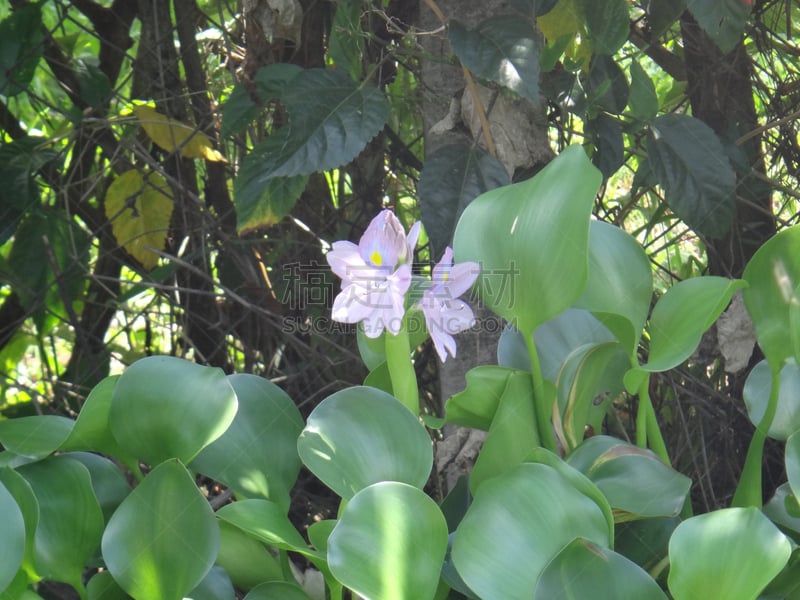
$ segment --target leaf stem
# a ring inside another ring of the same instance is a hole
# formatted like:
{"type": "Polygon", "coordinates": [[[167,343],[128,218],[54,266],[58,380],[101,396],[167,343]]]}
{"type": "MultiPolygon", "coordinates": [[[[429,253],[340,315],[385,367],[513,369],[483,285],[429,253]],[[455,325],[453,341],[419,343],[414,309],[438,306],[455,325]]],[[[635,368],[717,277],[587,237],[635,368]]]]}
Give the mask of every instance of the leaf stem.
{"type": "Polygon", "coordinates": [[[780,374],[781,368],[770,363],[771,379],[771,385],[767,408],[752,437],[743,468],[741,477],[732,501],[732,507],[746,507],[750,506],[761,508],[763,503],[762,492],[762,466],[764,445],[767,437],[767,433],[776,413],[777,409],[780,387],[780,374]]]}
{"type": "Polygon", "coordinates": [[[540,439],[543,446],[557,455],[561,454],[558,447],[553,429],[553,424],[551,416],[553,408],[549,401],[539,359],[534,340],[533,332],[525,337],[527,347],[530,358],[532,383],[533,387],[535,416],[540,439]]]}
{"type": "Polygon", "coordinates": [[[385,350],[387,363],[394,396],[404,404],[415,416],[419,416],[419,398],[416,375],[410,355],[410,345],[406,318],[404,317],[400,330],[396,336],[387,331],[385,335],[385,350]]]}
{"type": "Polygon", "coordinates": [[[667,448],[660,430],[654,408],[649,394],[650,374],[648,374],[641,383],[638,391],[639,399],[639,405],[636,423],[637,427],[636,434],[637,446],[644,448],[650,447],[661,460],[667,465],[671,465],[667,448]]]}

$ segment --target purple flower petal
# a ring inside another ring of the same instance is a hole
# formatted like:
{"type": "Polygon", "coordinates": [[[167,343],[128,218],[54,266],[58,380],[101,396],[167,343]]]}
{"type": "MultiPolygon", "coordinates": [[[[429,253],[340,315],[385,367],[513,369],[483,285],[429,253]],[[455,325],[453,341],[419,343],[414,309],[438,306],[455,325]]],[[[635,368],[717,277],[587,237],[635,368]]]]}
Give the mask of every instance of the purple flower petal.
{"type": "Polygon", "coordinates": [[[407,243],[404,229],[398,218],[388,209],[380,212],[371,222],[360,239],[358,246],[360,254],[365,263],[372,266],[393,269],[407,252],[407,243]]]}

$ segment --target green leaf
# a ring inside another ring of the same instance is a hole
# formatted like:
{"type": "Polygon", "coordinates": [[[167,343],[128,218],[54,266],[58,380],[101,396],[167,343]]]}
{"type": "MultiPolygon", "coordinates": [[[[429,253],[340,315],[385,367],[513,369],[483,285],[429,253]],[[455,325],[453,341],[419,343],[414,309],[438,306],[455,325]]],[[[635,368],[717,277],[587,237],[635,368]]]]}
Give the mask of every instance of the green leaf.
{"type": "Polygon", "coordinates": [[[690,357],[699,344],[703,334],[714,322],[727,306],[736,290],[746,287],[747,283],[742,280],[734,280],[713,276],[704,276],[681,281],[672,286],[658,301],[651,314],[649,330],[650,334],[650,348],[647,364],[640,366],[641,370],[649,372],[661,372],[671,369],[690,357]]]}
{"type": "Polygon", "coordinates": [[[114,462],[100,455],[87,452],[72,452],[65,455],[81,463],[89,472],[93,491],[103,514],[104,522],[108,522],[113,513],[131,491],[131,487],[122,471],[114,462]]]}
{"type": "Polygon", "coordinates": [[[83,59],[77,59],[74,64],[74,70],[77,76],[80,89],[80,95],[87,105],[94,108],[101,108],[107,105],[112,94],[111,86],[107,76],[98,67],[83,59]]]}
{"type": "Polygon", "coordinates": [[[575,306],[592,312],[616,337],[623,345],[629,355],[634,357],[649,310],[652,296],[653,280],[649,260],[641,245],[630,235],[620,228],[600,221],[592,221],[590,227],[589,250],[589,276],[587,286],[581,297],[576,301],[575,306]]]}
{"type": "Polygon", "coordinates": [[[659,37],[673,24],[674,24],[686,8],[687,0],[646,0],[645,5],[648,23],[655,37],[659,37]]]}
{"type": "Polygon", "coordinates": [[[305,466],[324,483],[343,498],[348,499],[361,489],[381,481],[398,481],[422,488],[429,477],[433,459],[430,438],[415,416],[401,403],[392,396],[375,388],[365,387],[352,387],[337,392],[323,400],[308,417],[306,426],[297,441],[299,454],[305,466]]]}
{"type": "Polygon", "coordinates": [[[306,543],[291,523],[282,507],[275,503],[268,500],[254,499],[234,502],[219,509],[216,514],[219,519],[237,527],[246,533],[267,544],[285,550],[300,552],[304,554],[314,556],[314,552],[309,550],[306,543]]]}
{"type": "MultiPolygon", "coordinates": [[[[25,545],[21,569],[15,580],[22,579],[26,584],[28,580],[35,580],[39,578],[35,571],[35,534],[39,519],[39,505],[33,490],[28,482],[17,472],[9,468],[0,468],[0,485],[14,498],[14,502],[20,510],[24,521],[25,545]]],[[[2,592],[0,592],[0,598],[2,598],[2,592]]]]}
{"type": "Polygon", "coordinates": [[[592,156],[592,162],[601,172],[605,178],[611,177],[624,164],[623,132],[619,120],[605,113],[601,113],[585,123],[585,130],[587,135],[596,148],[592,156]]]}
{"type": "Polygon", "coordinates": [[[305,175],[286,177],[261,178],[259,174],[263,168],[263,157],[251,153],[246,156],[241,165],[235,189],[234,200],[237,216],[237,231],[242,235],[257,229],[276,224],[289,214],[307,185],[309,177],[305,175]]]}
{"type": "Polygon", "coordinates": [[[253,588],[262,582],[271,580],[282,579],[283,575],[280,565],[263,544],[236,526],[221,519],[218,522],[220,533],[220,545],[215,563],[224,568],[233,583],[238,587],[245,590],[253,588]]]}
{"type": "Polygon", "coordinates": [[[579,146],[570,146],[530,180],[489,191],[476,199],[463,211],[454,236],[454,254],[462,261],[473,260],[482,264],[482,271],[476,284],[484,302],[491,310],[510,321],[525,334],[531,334],[536,327],[570,306],[582,293],[588,277],[588,253],[589,217],[601,177],[579,146]]]}
{"type": "Polygon", "coordinates": [[[579,538],[569,542],[547,566],[542,573],[533,596],[534,600],[553,600],[579,598],[590,598],[598,600],[666,600],[667,597],[652,577],[640,567],[623,556],[611,550],[596,545],[584,539],[579,538]]]}
{"type": "Polygon", "coordinates": [[[688,0],[687,7],[700,26],[704,30],[724,54],[730,52],[742,39],[746,24],[751,8],[751,3],[744,0],[688,0]]]}
{"type": "Polygon", "coordinates": [[[643,121],[649,121],[655,118],[658,112],[659,104],[654,85],[652,80],[641,66],[637,60],[632,60],[630,64],[631,84],[628,105],[634,117],[643,121]]]}
{"type": "Polygon", "coordinates": [[[593,53],[604,55],[611,55],[621,48],[627,40],[630,27],[630,18],[628,12],[628,3],[624,0],[607,0],[600,2],[593,0],[581,0],[581,5],[585,18],[585,23],[593,53]]]}
{"type": "Polygon", "coordinates": [[[615,550],[633,561],[644,569],[650,571],[667,556],[669,539],[680,521],[680,517],[656,518],[625,522],[617,525],[615,533],[615,550]]]}
{"type": "Polygon", "coordinates": [[[473,368],[466,373],[466,387],[463,391],[453,395],[447,402],[445,409],[447,423],[488,431],[498,409],[499,403],[511,379],[518,378],[530,379],[529,374],[510,368],[486,365],[473,368]]]}
{"type": "Polygon", "coordinates": [[[417,188],[421,218],[431,243],[433,256],[438,257],[450,243],[458,221],[465,207],[482,193],[512,183],[504,166],[494,157],[475,146],[468,146],[464,144],[451,144],[439,148],[427,157],[420,176],[417,188]]]}
{"type": "Polygon", "coordinates": [[[67,456],[54,456],[40,462],[19,467],[18,471],[30,485],[39,506],[39,516],[35,534],[34,560],[36,571],[42,578],[68,583],[79,590],[83,587],[81,577],[86,563],[95,553],[100,543],[104,524],[102,512],[94,493],[89,472],[81,463],[67,456]]]}
{"type": "Polygon", "coordinates": [[[456,568],[466,584],[483,600],[519,600],[530,598],[541,573],[563,547],[578,536],[607,548],[611,542],[606,518],[601,508],[555,469],[546,465],[529,463],[521,465],[484,483],[477,492],[473,502],[455,533],[452,556],[456,568]]]}
{"type": "Polygon", "coordinates": [[[536,31],[527,20],[511,15],[498,15],[483,21],[472,31],[455,19],[449,20],[448,38],[455,53],[463,65],[479,77],[493,81],[538,104],[539,100],[538,84],[539,74],[538,48],[536,31]]]}
{"type": "Polygon", "coordinates": [[[627,105],[629,96],[629,86],[624,72],[618,64],[611,56],[594,55],[590,64],[587,85],[590,104],[594,104],[601,109],[612,114],[621,114],[627,105]]]}
{"type": "Polygon", "coordinates": [[[16,8],[4,19],[0,23],[0,94],[6,97],[11,97],[27,90],[33,78],[34,73],[43,52],[43,28],[41,11],[39,3],[26,3],[16,8]]]}
{"type": "Polygon", "coordinates": [[[211,508],[186,468],[177,460],[173,459],[162,463],[152,470],[118,508],[109,522],[102,537],[102,553],[109,571],[122,588],[136,600],[159,598],[165,600],[181,600],[204,578],[212,566],[219,546],[219,530],[211,508]]]}
{"type": "Polygon", "coordinates": [[[680,511],[691,486],[691,480],[663,463],[654,453],[606,436],[595,436],[585,441],[568,457],[568,462],[585,474],[605,495],[614,511],[617,522],[640,518],[668,517],[677,515],[680,511]]]}
{"type": "Polygon", "coordinates": [[[59,448],[68,437],[75,421],[64,417],[49,415],[38,415],[0,421],[0,443],[7,450],[22,456],[38,459],[49,455],[59,448]]]}
{"type": "Polygon", "coordinates": [[[15,498],[0,480],[0,512],[3,516],[3,534],[0,538],[0,593],[8,587],[15,577],[24,557],[26,544],[26,532],[24,516],[15,498]]]}
{"type": "Polygon", "coordinates": [[[130,598],[114,579],[108,571],[101,571],[94,575],[89,581],[87,585],[87,592],[88,600],[128,600],[130,598]]]}
{"type": "Polygon", "coordinates": [[[254,588],[245,596],[244,600],[309,600],[309,596],[298,586],[291,583],[279,581],[271,581],[262,584],[254,588]]]}
{"type": "Polygon", "coordinates": [[[214,565],[196,587],[189,592],[188,597],[192,600],[234,600],[237,596],[230,578],[223,568],[214,565]]]}
{"type": "MultiPolygon", "coordinates": [[[[773,439],[786,440],[791,434],[800,429],[800,370],[794,360],[790,360],[783,367],[780,374],[780,385],[778,402],[775,415],[769,427],[767,435],[773,439]]],[[[755,426],[759,425],[766,411],[771,389],[771,375],[769,366],[766,360],[761,360],[748,374],[742,393],[750,420],[755,426]]]]}
{"type": "Polygon", "coordinates": [[[360,491],[350,499],[328,540],[328,562],[333,575],[346,586],[364,597],[391,600],[410,600],[434,597],[438,585],[441,567],[447,547],[448,533],[444,517],[435,502],[419,489],[403,483],[388,481],[374,484],[360,491]]]}
{"type": "Polygon", "coordinates": [[[743,298],[754,325],[758,342],[768,361],[777,367],[782,365],[786,359],[797,354],[793,337],[793,328],[789,326],[793,321],[792,307],[800,302],[798,287],[800,283],[800,226],[793,226],[779,232],[759,248],[744,270],[743,278],[749,283],[749,287],[743,291],[743,298]]]}
{"type": "Polygon", "coordinates": [[[113,233],[117,243],[148,270],[152,270],[158,263],[159,255],[152,250],[161,251],[165,246],[174,205],[169,186],[161,174],[154,172],[144,173],[137,169],[132,169],[115,178],[107,190],[105,201],[105,213],[111,224],[113,233]]]}
{"type": "Polygon", "coordinates": [[[787,482],[777,488],[774,495],[764,507],[763,512],[771,521],[780,527],[782,531],[786,532],[793,537],[796,542],[800,534],[800,507],[794,494],[792,493],[790,484],[787,482]]]}
{"type": "Polygon", "coordinates": [[[510,4],[517,10],[530,17],[538,17],[547,13],[555,7],[558,1],[559,0],[511,0],[510,4]]]}
{"type": "Polygon", "coordinates": [[[222,370],[198,365],[182,359],[166,356],[145,357],[129,366],[117,381],[113,394],[109,420],[112,433],[125,451],[151,465],[155,465],[170,458],[176,458],[188,463],[205,447],[222,435],[234,419],[237,409],[236,395],[222,370]]]}
{"type": "Polygon", "coordinates": [[[785,463],[788,482],[795,497],[800,496],[800,433],[796,432],[787,438],[785,449],[785,463]]]}
{"type": "Polygon", "coordinates": [[[297,438],[302,430],[304,423],[299,411],[290,397],[276,385],[261,377],[247,374],[235,374],[227,377],[238,399],[238,410],[233,421],[221,437],[202,450],[189,466],[194,469],[231,488],[238,494],[247,497],[263,497],[274,501],[288,509],[290,492],[301,466],[297,450],[297,438]]]}
{"type": "Polygon", "coordinates": [[[667,114],[654,118],[647,144],[650,165],[660,185],[664,188],[667,204],[687,225],[696,231],[714,238],[722,237],[729,229],[734,218],[736,176],[719,139],[712,129],[700,120],[685,114],[667,114]]]}
{"type": "Polygon", "coordinates": [[[328,42],[327,54],[337,70],[347,73],[356,81],[362,78],[364,52],[366,35],[362,27],[361,21],[363,8],[361,2],[339,2],[336,7],[328,42]]]}
{"type": "Polygon", "coordinates": [[[723,509],[690,518],[679,525],[671,537],[669,545],[670,570],[668,579],[670,592],[676,600],[705,600],[709,598],[724,598],[728,600],[752,600],[778,574],[788,561],[791,551],[790,541],[756,507],[723,509]]]}

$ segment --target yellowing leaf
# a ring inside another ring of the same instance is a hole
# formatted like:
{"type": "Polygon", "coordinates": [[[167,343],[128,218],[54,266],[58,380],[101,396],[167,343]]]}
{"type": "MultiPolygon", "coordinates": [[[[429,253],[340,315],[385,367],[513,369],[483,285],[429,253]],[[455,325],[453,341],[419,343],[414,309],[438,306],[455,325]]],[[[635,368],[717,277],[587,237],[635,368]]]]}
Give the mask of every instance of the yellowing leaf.
{"type": "Polygon", "coordinates": [[[582,31],[584,19],[576,0],[560,0],[552,10],[537,19],[537,25],[542,32],[548,42],[551,44],[563,36],[570,35],[574,35],[582,31]]]}
{"type": "Polygon", "coordinates": [[[225,162],[224,158],[218,151],[214,149],[211,141],[206,135],[191,126],[163,115],[150,106],[140,104],[133,107],[132,111],[135,116],[149,137],[157,145],[170,153],[179,149],[181,156],[188,158],[202,158],[214,162],[225,162]]]}
{"type": "Polygon", "coordinates": [[[105,201],[105,212],[111,222],[113,234],[119,244],[149,271],[157,265],[158,256],[152,249],[161,250],[164,246],[173,208],[173,200],[168,193],[169,189],[164,178],[156,173],[143,174],[136,170],[130,170],[119,176],[108,188],[105,201]]]}

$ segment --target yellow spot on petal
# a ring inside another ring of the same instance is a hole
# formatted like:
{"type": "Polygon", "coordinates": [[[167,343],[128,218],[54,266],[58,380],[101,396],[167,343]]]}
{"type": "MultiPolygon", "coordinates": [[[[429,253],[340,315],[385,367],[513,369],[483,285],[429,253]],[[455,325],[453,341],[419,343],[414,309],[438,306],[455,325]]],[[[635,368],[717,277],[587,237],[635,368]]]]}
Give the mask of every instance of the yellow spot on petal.
{"type": "Polygon", "coordinates": [[[382,266],[382,257],[378,250],[374,250],[370,256],[370,260],[374,265],[379,267],[382,266]]]}

